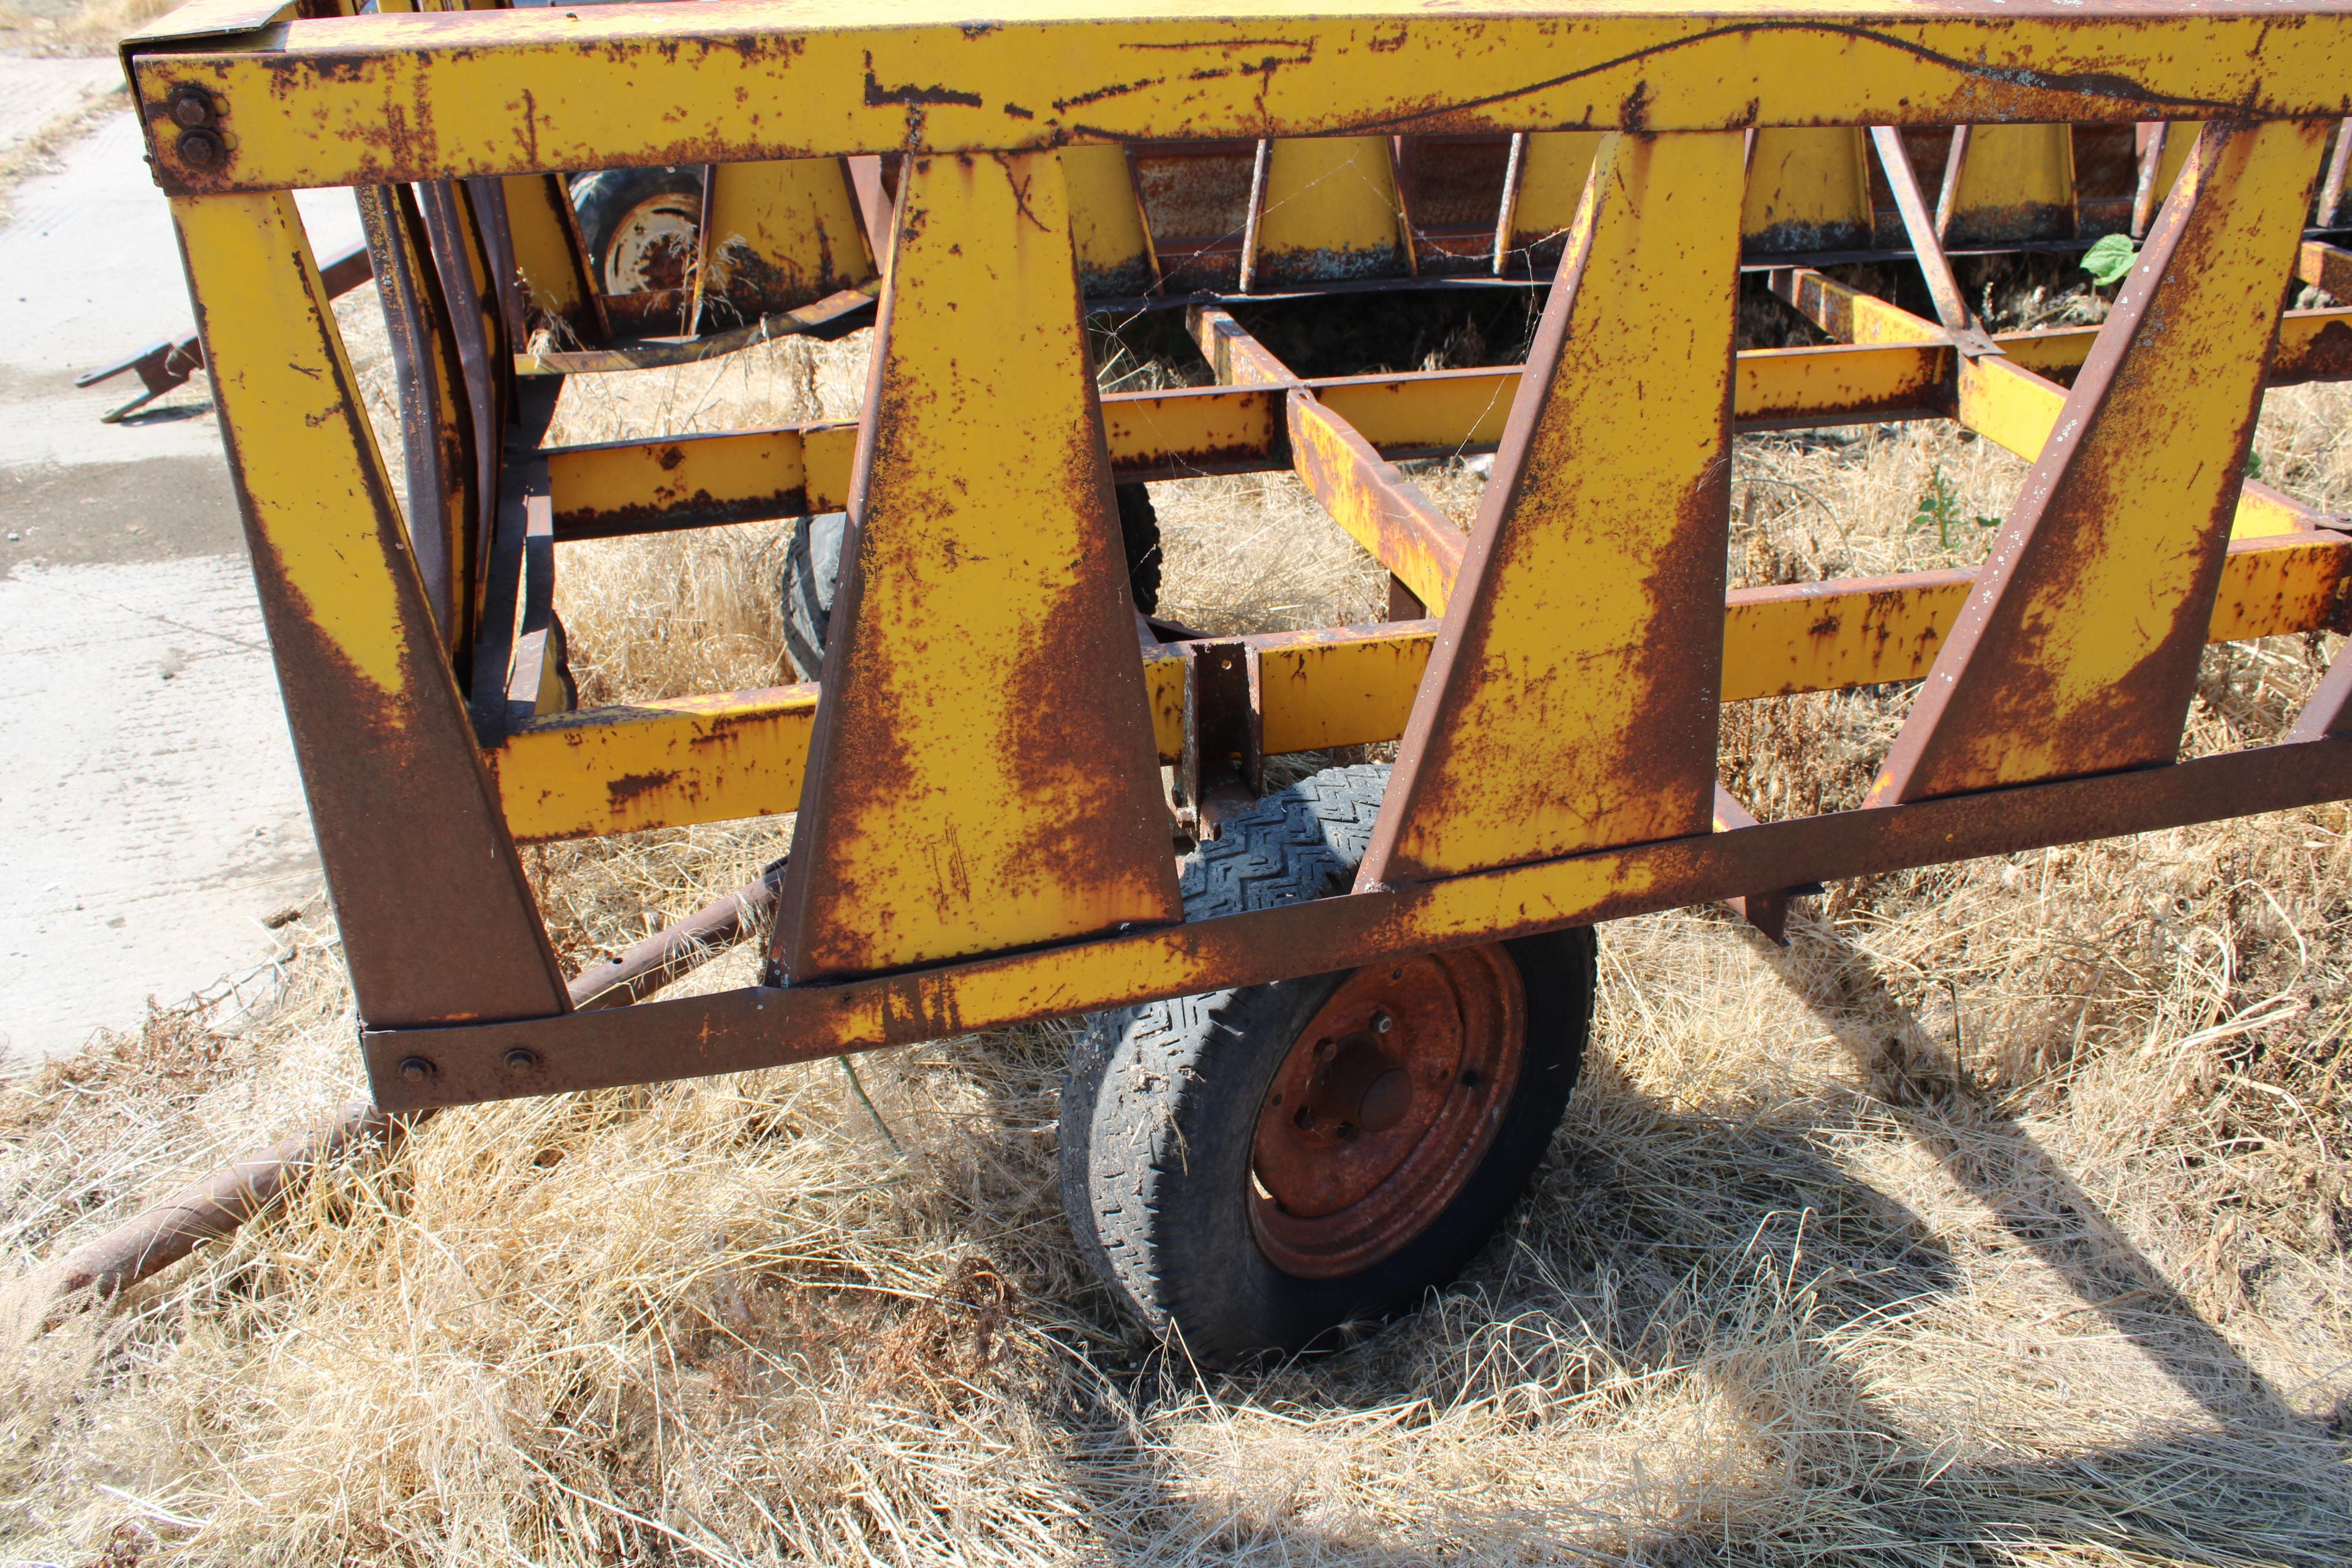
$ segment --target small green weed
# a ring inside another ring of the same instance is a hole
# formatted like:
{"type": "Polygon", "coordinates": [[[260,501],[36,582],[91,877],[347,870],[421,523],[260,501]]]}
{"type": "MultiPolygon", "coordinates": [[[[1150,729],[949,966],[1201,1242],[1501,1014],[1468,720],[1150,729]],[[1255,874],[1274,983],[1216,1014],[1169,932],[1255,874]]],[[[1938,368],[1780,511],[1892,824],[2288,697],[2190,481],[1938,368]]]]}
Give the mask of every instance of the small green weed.
{"type": "Polygon", "coordinates": [[[1934,527],[1937,531],[1940,546],[1947,551],[1955,550],[1954,527],[1987,530],[2000,527],[2000,518],[1985,515],[1964,515],[1960,510],[1957,487],[1938,468],[1933,473],[1916,502],[1911,525],[1916,531],[1934,527]]]}

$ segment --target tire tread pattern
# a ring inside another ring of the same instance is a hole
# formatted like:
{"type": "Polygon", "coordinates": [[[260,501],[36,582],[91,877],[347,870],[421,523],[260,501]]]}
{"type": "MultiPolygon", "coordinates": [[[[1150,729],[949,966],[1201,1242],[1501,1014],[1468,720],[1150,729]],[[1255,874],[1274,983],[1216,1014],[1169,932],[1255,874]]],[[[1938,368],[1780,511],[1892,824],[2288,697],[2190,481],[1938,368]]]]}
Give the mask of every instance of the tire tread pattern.
{"type": "MultiPolygon", "coordinates": [[[[1186,1315],[1173,1295],[1184,1286],[1163,1268],[1155,1217],[1161,1189],[1185,1173],[1185,1149],[1169,1101],[1179,1075],[1200,1068],[1202,1041],[1219,1035],[1240,1046],[1254,994],[1269,988],[1251,987],[1202,993],[1094,1015],[1074,1055],[1063,1103],[1062,1193],[1082,1250],[1128,1309],[1158,1334],[1186,1315]],[[1125,1059],[1115,1079],[1108,1072],[1115,1056],[1125,1059]]],[[[1361,764],[1322,772],[1265,798],[1224,825],[1220,838],[1202,845],[1182,868],[1181,889],[1187,921],[1258,910],[1343,891],[1365,853],[1391,770],[1386,764],[1361,764]]]]}

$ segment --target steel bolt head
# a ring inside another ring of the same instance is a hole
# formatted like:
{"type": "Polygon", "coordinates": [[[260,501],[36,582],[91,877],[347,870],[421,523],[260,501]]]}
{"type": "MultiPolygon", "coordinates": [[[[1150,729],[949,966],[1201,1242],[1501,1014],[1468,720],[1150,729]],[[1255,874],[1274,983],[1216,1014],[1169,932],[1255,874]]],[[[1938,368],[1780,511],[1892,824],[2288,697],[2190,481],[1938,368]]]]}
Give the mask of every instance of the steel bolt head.
{"type": "Polygon", "coordinates": [[[182,162],[194,168],[210,168],[223,160],[226,151],[218,137],[207,130],[197,128],[184,131],[176,140],[175,152],[182,162]]]}
{"type": "Polygon", "coordinates": [[[215,105],[210,94],[201,86],[183,85],[173,89],[169,96],[166,106],[170,118],[183,128],[197,128],[210,125],[215,118],[215,105]]]}
{"type": "Polygon", "coordinates": [[[1394,1021],[1391,1016],[1385,1011],[1378,1011],[1373,1014],[1371,1020],[1371,1026],[1376,1033],[1384,1035],[1391,1032],[1394,1026],[1394,1021]]]}
{"type": "Polygon", "coordinates": [[[417,1057],[410,1057],[402,1060],[398,1069],[403,1079],[413,1083],[421,1083],[433,1078],[436,1070],[435,1064],[428,1059],[417,1057]]]}
{"type": "Polygon", "coordinates": [[[540,1058],[537,1053],[530,1048],[518,1047],[506,1052],[503,1059],[508,1068],[517,1070],[526,1070],[539,1065],[540,1058]]]}

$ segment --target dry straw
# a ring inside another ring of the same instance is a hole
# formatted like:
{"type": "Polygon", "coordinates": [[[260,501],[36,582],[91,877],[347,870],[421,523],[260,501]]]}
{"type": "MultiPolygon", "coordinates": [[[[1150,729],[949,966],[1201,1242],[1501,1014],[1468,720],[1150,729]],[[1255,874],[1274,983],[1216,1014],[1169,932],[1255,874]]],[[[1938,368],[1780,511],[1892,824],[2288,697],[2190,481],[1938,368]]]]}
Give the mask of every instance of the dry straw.
{"type": "MultiPolygon", "coordinates": [[[[1796,919],[1786,953],[1708,909],[1609,925],[1595,1040],[1574,1109],[1530,1199],[1456,1291],[1335,1359],[1220,1379],[1133,1337],[1076,1259],[1054,1196],[1055,1097],[1069,1027],[1013,1029],[864,1059],[861,1092],[835,1063],[449,1112],[381,1163],[338,1165],[238,1238],[46,1335],[16,1332],[0,1391],[0,1533],[13,1560],[78,1563],[2342,1563],[2352,1530],[2352,1195],[2347,1193],[2350,820],[2336,805],[1850,883],[1796,919]]],[[[37,1074],[0,1106],[0,1238],[17,1269],[355,1089],[352,1020],[330,923],[317,910],[288,930],[274,1005],[234,1030],[184,1009],[37,1074]]],[[[1887,570],[1972,557],[2021,472],[1989,445],[1926,427],[1743,440],[1734,490],[1736,580],[1887,570]]],[[[602,701],[777,679],[774,527],[566,549],[562,601],[589,694],[602,701]]],[[[1286,479],[1162,484],[1170,612],[1213,629],[1364,618],[1383,584],[1286,479]]],[[[785,825],[751,823],[567,847],[530,858],[557,937],[574,966],[746,879],[780,848],[785,825]]],[[[561,416],[565,437],[849,413],[860,384],[856,342],[771,346],[733,363],[589,384],[561,416]]],[[[1739,706],[1726,717],[1726,776],[1769,817],[1852,802],[1908,697],[1871,690],[1739,706]]],[[[2199,751],[2273,735],[2335,640],[2315,637],[2213,653],[2190,726],[2199,751]]],[[[2261,439],[2268,476],[2325,504],[2352,496],[2345,392],[2273,394],[2261,439]]],[[[1479,480],[1455,462],[1423,473],[1450,507],[1473,505],[1479,480]]],[[[752,960],[738,952],[689,984],[742,984],[752,960]]]]}

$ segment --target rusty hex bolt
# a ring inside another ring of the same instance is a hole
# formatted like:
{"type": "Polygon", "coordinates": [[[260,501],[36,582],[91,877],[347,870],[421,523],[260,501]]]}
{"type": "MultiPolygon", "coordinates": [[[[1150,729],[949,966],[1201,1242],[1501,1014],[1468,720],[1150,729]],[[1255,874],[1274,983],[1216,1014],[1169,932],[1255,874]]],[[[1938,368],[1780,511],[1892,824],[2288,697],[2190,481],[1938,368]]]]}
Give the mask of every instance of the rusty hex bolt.
{"type": "Polygon", "coordinates": [[[218,136],[209,130],[197,128],[183,131],[175,142],[175,152],[182,162],[194,168],[210,168],[224,160],[226,150],[218,136]]]}
{"type": "Polygon", "coordinates": [[[536,1052],[527,1047],[518,1047],[506,1051],[503,1060],[509,1068],[520,1071],[527,1070],[539,1065],[540,1058],[536,1052]]]}
{"type": "Polygon", "coordinates": [[[173,89],[166,100],[166,109],[171,121],[184,128],[194,129],[211,125],[216,117],[215,103],[209,92],[203,87],[192,84],[184,84],[173,89]]]}
{"type": "Polygon", "coordinates": [[[413,1083],[422,1083],[435,1076],[436,1069],[433,1061],[418,1057],[410,1057],[403,1059],[399,1065],[399,1071],[404,1079],[413,1083]]]}

